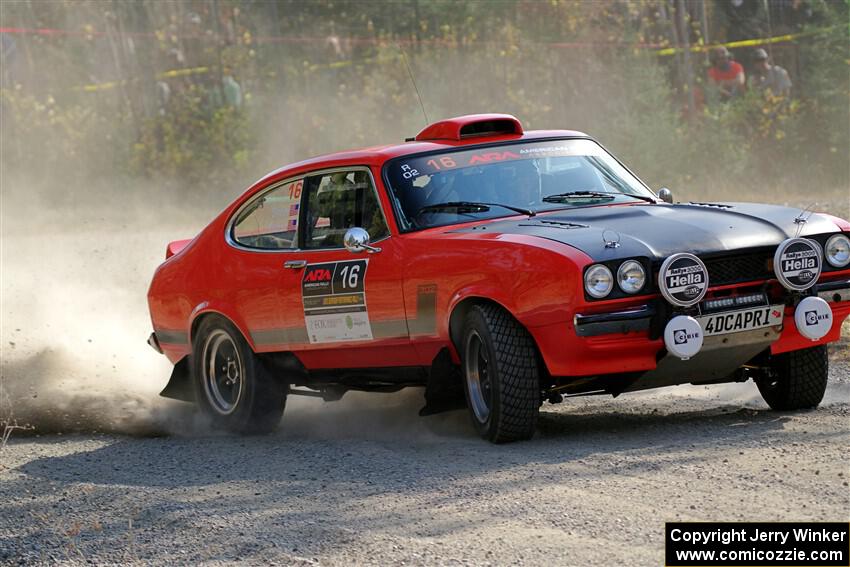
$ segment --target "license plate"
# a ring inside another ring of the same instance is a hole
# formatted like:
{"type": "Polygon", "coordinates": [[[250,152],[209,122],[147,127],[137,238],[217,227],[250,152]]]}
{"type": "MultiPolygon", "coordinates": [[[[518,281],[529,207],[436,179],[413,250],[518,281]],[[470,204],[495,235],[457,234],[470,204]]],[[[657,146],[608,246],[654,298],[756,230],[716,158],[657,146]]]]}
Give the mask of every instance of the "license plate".
{"type": "Polygon", "coordinates": [[[697,318],[706,336],[734,333],[779,325],[783,322],[784,307],[780,305],[773,305],[719,313],[703,316],[697,318]]]}

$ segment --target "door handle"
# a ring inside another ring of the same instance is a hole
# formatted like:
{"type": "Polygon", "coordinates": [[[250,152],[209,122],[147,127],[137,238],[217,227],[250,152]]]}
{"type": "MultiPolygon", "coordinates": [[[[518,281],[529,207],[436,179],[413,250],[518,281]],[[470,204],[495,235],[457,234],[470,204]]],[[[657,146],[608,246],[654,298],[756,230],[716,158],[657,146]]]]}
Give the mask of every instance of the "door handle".
{"type": "Polygon", "coordinates": [[[284,268],[289,269],[303,269],[307,264],[307,260],[289,260],[284,263],[284,268]]]}

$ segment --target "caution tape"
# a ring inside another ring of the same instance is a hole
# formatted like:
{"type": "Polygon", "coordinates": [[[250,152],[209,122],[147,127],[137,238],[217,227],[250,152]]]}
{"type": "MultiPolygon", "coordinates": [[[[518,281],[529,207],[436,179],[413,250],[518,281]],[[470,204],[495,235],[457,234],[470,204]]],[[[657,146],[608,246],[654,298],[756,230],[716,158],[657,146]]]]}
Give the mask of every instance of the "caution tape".
{"type": "MultiPolygon", "coordinates": [[[[834,26],[827,28],[823,28],[806,32],[761,38],[750,39],[706,45],[695,45],[688,48],[692,52],[704,52],[719,47],[724,47],[732,49],[746,47],[752,47],[793,41],[799,38],[809,36],[821,34],[835,29],[841,26],[834,26]]],[[[661,56],[670,56],[685,50],[681,47],[671,47],[654,51],[655,54],[661,56]]]]}
{"type": "MultiPolygon", "coordinates": [[[[208,73],[211,69],[205,65],[200,67],[188,68],[170,70],[165,72],[159,73],[154,76],[158,79],[162,79],[203,74],[208,73]]],[[[138,81],[138,77],[134,79],[108,82],[79,86],[72,90],[80,90],[86,92],[93,92],[112,89],[133,82],[138,81]]]]}
{"type": "MultiPolygon", "coordinates": [[[[705,45],[695,45],[688,48],[691,52],[704,52],[719,47],[734,48],[751,47],[794,41],[799,38],[828,32],[842,26],[833,26],[809,31],[765,38],[757,38],[705,45]]],[[[610,45],[620,45],[654,50],[657,56],[670,56],[685,50],[681,47],[669,47],[657,49],[657,44],[629,44],[605,42],[553,42],[541,44],[551,47],[564,48],[597,46],[603,43],[610,45]]],[[[97,37],[105,33],[90,30],[81,32],[77,31],[41,28],[36,29],[0,27],[0,33],[48,35],[85,35],[97,37]]],[[[310,64],[305,62],[304,68],[311,72],[323,69],[338,69],[354,65],[374,62],[377,58],[363,58],[365,59],[337,61],[325,64],[310,64]]],[[[181,77],[208,73],[210,68],[205,66],[191,68],[175,69],[155,75],[157,79],[181,77]]],[[[128,80],[107,82],[80,86],[72,89],[87,92],[94,92],[116,88],[139,79],[135,78],[128,80]]],[[[274,37],[256,38],[274,42],[280,41],[307,42],[319,40],[327,42],[327,38],[300,37],[274,37]]],[[[348,38],[349,41],[375,43],[385,43],[385,41],[371,38],[348,38]]],[[[131,33],[130,36],[145,37],[156,34],[143,33],[131,33]]],[[[426,39],[423,43],[429,43],[426,39]]]]}

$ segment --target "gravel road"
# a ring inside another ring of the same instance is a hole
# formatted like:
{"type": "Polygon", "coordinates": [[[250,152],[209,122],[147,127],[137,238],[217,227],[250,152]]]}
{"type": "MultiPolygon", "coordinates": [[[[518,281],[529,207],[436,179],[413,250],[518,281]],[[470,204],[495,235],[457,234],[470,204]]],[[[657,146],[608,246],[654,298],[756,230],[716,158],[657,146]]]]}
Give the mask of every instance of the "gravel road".
{"type": "Polygon", "coordinates": [[[847,520],[849,514],[850,364],[835,359],[826,403],[819,410],[781,414],[767,411],[751,384],[706,388],[690,387],[612,398],[573,399],[559,406],[546,406],[537,437],[529,442],[494,447],[475,438],[463,411],[419,419],[420,390],[391,395],[351,395],[334,405],[295,399],[277,434],[262,438],[211,437],[196,434],[143,437],[110,434],[15,436],[0,453],[0,563],[152,563],[404,564],[659,565],[663,560],[663,522],[674,520],[847,520]]]}
{"type": "Polygon", "coordinates": [[[37,428],[33,431],[15,431],[0,453],[0,564],[373,564],[662,565],[665,520],[850,520],[850,325],[833,354],[826,402],[816,411],[781,413],[768,411],[752,383],[707,387],[680,387],[621,396],[570,399],[557,406],[545,405],[537,436],[531,441],[495,447],[476,438],[464,411],[419,418],[422,390],[388,394],[350,394],[333,405],[302,398],[292,398],[278,433],[262,438],[208,436],[183,404],[156,398],[170,371],[166,361],[142,343],[149,331],[144,290],[168,240],[192,234],[202,224],[196,219],[178,219],[166,226],[139,214],[130,227],[90,214],[60,232],[49,247],[32,223],[65,227],[68,212],[26,216],[26,227],[4,216],[0,409],[37,428]]]}

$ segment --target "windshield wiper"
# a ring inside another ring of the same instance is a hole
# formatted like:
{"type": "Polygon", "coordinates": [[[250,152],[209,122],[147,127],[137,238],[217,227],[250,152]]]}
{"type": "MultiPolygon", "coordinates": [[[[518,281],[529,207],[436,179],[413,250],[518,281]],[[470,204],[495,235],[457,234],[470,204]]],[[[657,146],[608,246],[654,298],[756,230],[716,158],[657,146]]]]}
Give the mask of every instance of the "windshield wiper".
{"type": "Polygon", "coordinates": [[[529,209],[498,203],[463,201],[453,201],[451,202],[438,203],[424,206],[417,211],[417,216],[424,212],[436,211],[446,209],[450,209],[467,210],[475,212],[485,212],[489,210],[491,206],[501,207],[531,217],[535,216],[536,212],[529,209]]]}
{"type": "Polygon", "coordinates": [[[650,197],[626,193],[619,193],[582,190],[550,195],[543,197],[544,202],[558,203],[574,199],[582,199],[591,198],[611,200],[620,195],[646,201],[655,204],[656,200],[650,197]]]}

